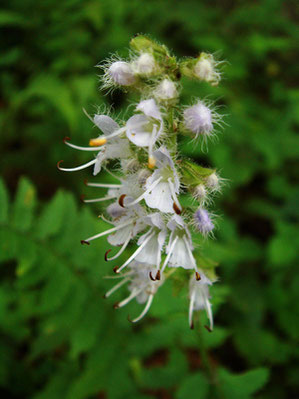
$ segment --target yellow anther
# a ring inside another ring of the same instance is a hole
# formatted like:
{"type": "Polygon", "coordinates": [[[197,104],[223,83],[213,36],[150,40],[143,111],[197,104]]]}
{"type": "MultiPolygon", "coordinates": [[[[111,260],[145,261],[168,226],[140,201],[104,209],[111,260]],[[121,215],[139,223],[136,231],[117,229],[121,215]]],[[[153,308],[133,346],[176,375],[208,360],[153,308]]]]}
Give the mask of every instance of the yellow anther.
{"type": "Polygon", "coordinates": [[[94,139],[91,139],[89,142],[89,146],[94,147],[101,146],[105,144],[106,144],[107,140],[106,138],[98,138],[94,139]]]}
{"type": "Polygon", "coordinates": [[[156,164],[156,160],[153,156],[149,156],[148,161],[148,166],[151,170],[152,169],[154,168],[156,164]]]}

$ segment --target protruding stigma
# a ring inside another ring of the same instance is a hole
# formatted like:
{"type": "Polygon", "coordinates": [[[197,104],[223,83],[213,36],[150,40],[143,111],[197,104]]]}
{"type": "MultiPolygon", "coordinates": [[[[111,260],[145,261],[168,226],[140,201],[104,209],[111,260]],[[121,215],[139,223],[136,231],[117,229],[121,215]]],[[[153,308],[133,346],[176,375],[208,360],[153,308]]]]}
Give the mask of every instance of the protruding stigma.
{"type": "Polygon", "coordinates": [[[211,333],[213,331],[208,325],[204,325],[204,326],[207,330],[207,331],[211,333]]]}
{"type": "Polygon", "coordinates": [[[176,214],[180,215],[182,212],[182,211],[176,203],[174,201],[173,206],[173,208],[176,214]]]}
{"type": "Polygon", "coordinates": [[[66,136],[65,138],[64,136],[63,143],[67,143],[65,142],[70,141],[70,137],[66,136]]]}
{"type": "Polygon", "coordinates": [[[115,266],[113,269],[114,273],[118,274],[119,273],[118,268],[118,266],[115,266]]]}
{"type": "Polygon", "coordinates": [[[90,245],[90,243],[89,242],[85,240],[82,240],[80,241],[82,245],[87,244],[85,245],[90,245]]]}
{"type": "Polygon", "coordinates": [[[62,160],[61,160],[57,162],[57,167],[60,171],[60,167],[61,163],[65,162],[62,160]]]}
{"type": "Polygon", "coordinates": [[[94,147],[101,146],[105,144],[106,144],[107,140],[106,138],[98,138],[94,139],[91,139],[89,142],[89,146],[94,147]]]}
{"type": "Polygon", "coordinates": [[[124,200],[126,196],[126,194],[122,194],[119,198],[118,202],[121,207],[125,208],[124,204],[124,200]]]}
{"type": "Polygon", "coordinates": [[[156,281],[156,277],[155,279],[152,275],[152,271],[150,271],[149,274],[149,276],[152,281],[156,281]]]}
{"type": "Polygon", "coordinates": [[[104,257],[106,262],[108,262],[109,261],[108,256],[108,254],[113,250],[109,249],[105,252],[105,253],[104,257]]]}

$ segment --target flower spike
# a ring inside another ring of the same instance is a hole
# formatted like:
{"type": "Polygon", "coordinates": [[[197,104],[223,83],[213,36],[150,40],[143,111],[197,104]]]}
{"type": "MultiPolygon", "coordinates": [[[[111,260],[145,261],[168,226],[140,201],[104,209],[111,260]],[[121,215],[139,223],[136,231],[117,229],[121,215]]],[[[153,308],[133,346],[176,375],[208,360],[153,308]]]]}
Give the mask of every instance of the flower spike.
{"type": "Polygon", "coordinates": [[[106,192],[86,198],[83,194],[80,201],[99,205],[101,222],[109,223],[109,228],[80,241],[88,246],[94,240],[106,236],[110,248],[99,258],[106,262],[121,259],[118,265],[113,267],[114,277],[118,282],[105,293],[104,298],[108,298],[119,290],[127,290],[122,299],[114,304],[115,309],[123,308],[133,300],[144,306],[138,317],[129,320],[133,323],[140,321],[148,312],[158,290],[179,267],[189,276],[189,308],[188,319],[190,328],[194,329],[193,312],[205,310],[209,322],[205,329],[213,331],[213,317],[209,288],[216,279],[216,273],[211,264],[205,261],[195,236],[201,237],[201,241],[212,235],[215,228],[213,213],[207,207],[212,204],[214,195],[219,192],[223,181],[215,169],[203,167],[181,155],[179,135],[190,137],[195,148],[200,140],[206,145],[223,123],[222,119],[212,101],[200,98],[185,106],[182,101],[180,80],[182,76],[193,79],[199,84],[204,81],[216,87],[221,77],[219,68],[220,64],[211,54],[201,52],[198,57],[179,60],[164,46],[143,35],[137,35],[130,42],[131,51],[128,60],[115,56],[99,65],[103,72],[101,78],[102,88],[110,90],[119,89],[139,94],[137,102],[126,120],[118,121],[110,116],[99,112],[91,115],[83,109],[97,133],[81,146],[73,143],[68,135],[63,139],[63,143],[74,150],[92,153],[93,158],[78,166],[70,168],[62,167],[62,161],[57,162],[57,168],[62,171],[70,172],[83,170],[92,166],[94,177],[104,171],[110,175],[113,182],[84,180],[86,186],[106,192]],[[132,245],[131,255],[125,255],[132,245]]]}

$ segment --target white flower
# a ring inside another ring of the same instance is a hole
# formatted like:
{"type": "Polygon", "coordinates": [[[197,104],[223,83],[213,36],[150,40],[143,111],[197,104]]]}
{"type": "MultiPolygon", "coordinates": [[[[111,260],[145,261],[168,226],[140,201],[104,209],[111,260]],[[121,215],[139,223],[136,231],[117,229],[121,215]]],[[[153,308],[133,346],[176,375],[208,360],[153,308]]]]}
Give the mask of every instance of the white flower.
{"type": "Polygon", "coordinates": [[[132,66],[133,70],[138,74],[147,76],[151,75],[156,72],[157,68],[157,64],[152,54],[148,53],[142,53],[134,62],[133,60],[132,66]]]}
{"type": "Polygon", "coordinates": [[[217,85],[219,82],[221,77],[219,72],[216,71],[217,62],[216,62],[211,54],[202,53],[194,67],[194,75],[199,79],[210,83],[213,85],[217,85]]]}
{"type": "Polygon", "coordinates": [[[201,279],[197,280],[194,275],[191,277],[189,285],[189,296],[190,300],[189,311],[189,322],[190,328],[193,328],[193,311],[205,309],[207,313],[209,319],[210,325],[208,328],[209,332],[213,330],[213,318],[211,304],[209,300],[210,297],[209,292],[209,286],[213,283],[202,273],[200,273],[201,279]]]}
{"type": "Polygon", "coordinates": [[[196,186],[193,192],[194,197],[199,201],[202,203],[204,203],[206,199],[207,193],[207,191],[204,185],[202,184],[200,184],[196,186]]]}
{"type": "Polygon", "coordinates": [[[193,269],[198,273],[196,262],[192,252],[193,250],[192,240],[190,232],[188,228],[180,215],[174,215],[167,225],[171,232],[166,250],[167,256],[162,267],[161,271],[162,273],[167,265],[171,267],[182,267],[185,269],[193,269]]]}
{"type": "Polygon", "coordinates": [[[209,136],[213,129],[213,115],[211,109],[205,105],[202,101],[199,101],[194,105],[185,109],[184,114],[184,121],[185,127],[197,136],[201,134],[204,135],[209,136]]]}
{"type": "Polygon", "coordinates": [[[169,79],[163,79],[160,83],[156,88],[154,92],[154,94],[158,101],[166,101],[175,99],[178,97],[178,93],[177,88],[175,83],[169,79]]]}
{"type": "Polygon", "coordinates": [[[163,283],[163,279],[158,282],[153,282],[148,278],[153,269],[152,265],[147,263],[143,263],[132,261],[128,267],[128,272],[123,278],[120,283],[117,284],[105,294],[105,298],[109,297],[112,294],[118,290],[122,285],[128,284],[128,290],[130,291],[130,295],[128,297],[114,305],[115,308],[120,308],[124,306],[128,303],[135,298],[139,304],[144,304],[145,302],[145,307],[141,314],[136,318],[130,321],[132,322],[136,322],[142,319],[148,311],[151,305],[154,296],[158,289],[163,283]]]}
{"type": "Polygon", "coordinates": [[[164,213],[172,213],[181,211],[181,207],[177,197],[180,185],[179,178],[175,168],[174,163],[168,151],[165,147],[162,147],[153,153],[153,157],[155,158],[157,164],[157,168],[151,176],[146,181],[146,196],[144,193],[144,198],[147,205],[151,208],[157,209],[164,213]]]}
{"type": "MultiPolygon", "coordinates": [[[[58,168],[63,171],[76,171],[84,169],[94,164],[94,170],[93,174],[95,175],[99,173],[103,162],[109,159],[119,159],[131,157],[130,145],[126,138],[122,139],[116,137],[108,143],[106,139],[101,136],[97,137],[99,138],[91,139],[89,143],[90,147],[84,147],[75,145],[69,142],[69,138],[68,137],[63,140],[65,144],[75,149],[83,151],[99,151],[96,157],[87,163],[74,168],[61,168],[60,166],[61,160],[58,164],[58,168]]],[[[99,129],[106,135],[114,135],[119,129],[119,125],[111,117],[104,115],[95,115],[92,120],[99,129]]]]}
{"type": "Polygon", "coordinates": [[[147,238],[151,236],[147,243],[135,258],[137,261],[154,265],[155,265],[158,269],[161,261],[161,255],[162,251],[166,238],[167,232],[166,227],[163,221],[160,213],[154,213],[149,215],[144,218],[144,222],[151,227],[148,232],[140,237],[137,243],[138,246],[142,245],[147,238]]]}
{"type": "Polygon", "coordinates": [[[150,153],[155,143],[163,132],[163,122],[162,118],[161,113],[154,99],[149,99],[140,102],[136,108],[136,110],[142,112],[142,114],[137,114],[133,116],[127,121],[126,126],[126,134],[129,140],[139,147],[149,147],[149,151],[150,153]]]}
{"type": "Polygon", "coordinates": [[[111,64],[107,72],[107,75],[109,75],[112,81],[117,84],[123,86],[129,86],[133,85],[136,81],[136,78],[133,70],[130,64],[126,62],[122,61],[116,61],[111,64]]]}

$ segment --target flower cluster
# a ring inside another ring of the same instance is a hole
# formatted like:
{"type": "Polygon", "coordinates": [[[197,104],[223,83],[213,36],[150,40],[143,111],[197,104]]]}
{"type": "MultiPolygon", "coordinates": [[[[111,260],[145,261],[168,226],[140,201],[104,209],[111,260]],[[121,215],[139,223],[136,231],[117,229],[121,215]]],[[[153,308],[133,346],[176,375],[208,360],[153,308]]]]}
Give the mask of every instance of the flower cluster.
{"type": "Polygon", "coordinates": [[[146,314],[158,290],[169,276],[171,268],[184,268],[189,278],[189,324],[193,329],[193,312],[202,309],[206,310],[210,323],[208,329],[212,331],[213,325],[209,288],[216,279],[213,268],[207,265],[194,244],[194,236],[207,237],[214,230],[214,221],[206,206],[221,186],[221,180],[215,170],[200,166],[188,159],[179,156],[177,139],[180,134],[196,139],[195,144],[212,136],[221,121],[220,117],[209,103],[201,99],[187,106],[180,106],[180,79],[182,75],[215,85],[220,81],[220,74],[213,56],[203,53],[197,58],[178,61],[165,46],[159,44],[144,36],[136,36],[130,43],[132,52],[129,60],[113,58],[103,64],[102,87],[111,89],[117,88],[140,92],[140,99],[129,120],[118,123],[108,115],[96,114],[90,118],[100,134],[89,141],[89,146],[83,147],[71,143],[69,137],[64,140],[65,144],[78,150],[93,152],[93,158],[85,164],[72,168],[61,167],[61,160],[58,164],[59,169],[65,171],[76,171],[93,166],[93,175],[98,175],[102,167],[109,168],[109,160],[118,162],[117,184],[107,184],[87,181],[88,186],[107,189],[107,194],[99,198],[83,200],[87,203],[107,201],[106,220],[112,227],[80,242],[86,244],[105,235],[110,245],[120,248],[110,257],[111,248],[105,254],[105,261],[116,260],[132,242],[137,243],[133,252],[122,264],[113,269],[120,281],[105,294],[107,298],[126,283],[130,295],[114,306],[119,309],[135,298],[139,304],[145,304],[140,316],[130,321],[137,322],[146,314]]]}

